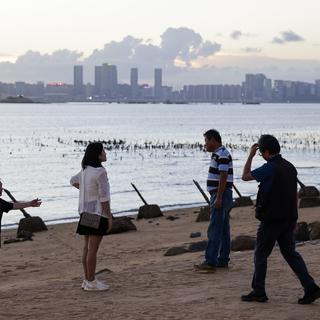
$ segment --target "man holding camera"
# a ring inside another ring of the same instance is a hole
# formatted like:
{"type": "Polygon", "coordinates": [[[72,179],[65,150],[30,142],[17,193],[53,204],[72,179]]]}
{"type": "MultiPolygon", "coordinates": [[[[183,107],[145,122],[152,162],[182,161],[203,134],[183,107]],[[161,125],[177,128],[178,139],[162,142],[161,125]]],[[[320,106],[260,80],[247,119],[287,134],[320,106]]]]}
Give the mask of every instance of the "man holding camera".
{"type": "Polygon", "coordinates": [[[241,297],[242,301],[249,301],[266,302],[268,299],[265,289],[265,282],[267,267],[267,260],[276,242],[278,243],[281,253],[286,261],[299,279],[305,291],[304,297],[298,300],[298,304],[310,304],[320,297],[320,288],[316,285],[314,280],[310,275],[303,259],[299,253],[295,251],[295,237],[294,232],[298,218],[297,201],[297,172],[294,166],[289,162],[282,158],[280,151],[280,145],[278,141],[274,136],[268,135],[262,135],[258,143],[253,145],[243,171],[242,179],[245,181],[255,180],[260,183],[257,197],[256,212],[256,218],[261,221],[257,233],[256,246],[254,260],[255,268],[252,283],[252,291],[248,294],[241,297]],[[256,154],[257,150],[267,163],[251,172],[252,160],[256,154]]]}

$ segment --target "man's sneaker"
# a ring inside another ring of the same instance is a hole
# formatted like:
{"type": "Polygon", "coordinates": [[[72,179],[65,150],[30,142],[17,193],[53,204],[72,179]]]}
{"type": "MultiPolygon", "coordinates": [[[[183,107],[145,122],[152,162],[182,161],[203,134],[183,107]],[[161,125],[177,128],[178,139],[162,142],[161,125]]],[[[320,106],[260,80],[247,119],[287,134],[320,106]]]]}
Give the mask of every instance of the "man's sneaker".
{"type": "Polygon", "coordinates": [[[194,266],[194,270],[204,272],[208,272],[212,273],[216,271],[216,268],[215,267],[210,265],[207,262],[203,262],[199,264],[195,264],[194,266]]]}
{"type": "Polygon", "coordinates": [[[315,284],[314,288],[306,292],[303,297],[298,300],[298,303],[301,304],[309,304],[320,298],[320,288],[316,285],[315,284]]]}
{"type": "Polygon", "coordinates": [[[222,268],[223,270],[223,268],[228,269],[229,267],[228,263],[219,263],[214,267],[218,268],[222,268]]]}
{"type": "Polygon", "coordinates": [[[84,279],[81,286],[81,289],[84,289],[86,285],[87,281],[88,280],[84,279]]]}
{"type": "Polygon", "coordinates": [[[265,302],[269,299],[268,298],[265,294],[261,295],[261,294],[259,295],[252,291],[248,294],[247,295],[243,295],[241,296],[241,300],[247,302],[265,302]]]}
{"type": "Polygon", "coordinates": [[[104,291],[109,289],[109,285],[103,283],[97,280],[92,280],[94,281],[86,281],[86,283],[84,289],[86,291],[104,291]]]}

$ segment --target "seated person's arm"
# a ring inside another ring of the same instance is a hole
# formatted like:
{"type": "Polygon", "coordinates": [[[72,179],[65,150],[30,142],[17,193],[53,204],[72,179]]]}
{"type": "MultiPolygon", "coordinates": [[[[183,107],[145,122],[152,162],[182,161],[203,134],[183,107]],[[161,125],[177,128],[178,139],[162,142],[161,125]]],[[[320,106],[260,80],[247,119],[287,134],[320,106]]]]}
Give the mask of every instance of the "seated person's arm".
{"type": "Polygon", "coordinates": [[[42,204],[41,199],[36,198],[28,202],[19,202],[13,203],[13,208],[14,210],[27,208],[28,207],[38,207],[42,204]]]}

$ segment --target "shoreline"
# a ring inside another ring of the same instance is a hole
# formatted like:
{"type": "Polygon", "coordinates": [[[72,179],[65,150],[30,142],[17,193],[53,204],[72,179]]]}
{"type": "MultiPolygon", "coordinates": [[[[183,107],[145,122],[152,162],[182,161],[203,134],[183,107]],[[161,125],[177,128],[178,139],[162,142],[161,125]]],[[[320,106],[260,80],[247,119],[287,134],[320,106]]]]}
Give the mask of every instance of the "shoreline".
{"type": "MultiPolygon", "coordinates": [[[[198,207],[207,206],[205,202],[199,202],[195,203],[182,205],[184,204],[176,204],[170,205],[160,206],[160,208],[164,213],[176,210],[185,209],[200,208],[198,207]],[[202,206],[200,205],[203,204],[202,206]]],[[[52,225],[57,225],[77,222],[79,218],[79,216],[73,216],[71,217],[59,218],[55,219],[43,220],[45,224],[49,226],[52,225]]],[[[125,211],[115,212],[113,213],[114,217],[119,217],[126,216],[133,217],[138,215],[138,209],[132,209],[125,211]]],[[[17,229],[19,224],[20,223],[12,223],[10,224],[2,224],[1,228],[3,229],[1,230],[10,230],[17,229]]]]}

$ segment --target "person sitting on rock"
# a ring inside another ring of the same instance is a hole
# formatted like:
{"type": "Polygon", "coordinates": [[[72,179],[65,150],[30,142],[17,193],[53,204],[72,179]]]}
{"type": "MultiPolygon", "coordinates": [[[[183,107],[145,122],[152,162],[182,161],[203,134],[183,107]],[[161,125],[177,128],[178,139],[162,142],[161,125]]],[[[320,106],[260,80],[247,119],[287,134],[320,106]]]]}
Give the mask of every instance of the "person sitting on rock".
{"type": "MultiPolygon", "coordinates": [[[[29,207],[39,207],[41,204],[41,200],[37,198],[27,202],[19,202],[11,203],[13,202],[8,202],[0,198],[0,248],[1,246],[1,222],[3,214],[3,212],[7,212],[6,213],[12,210],[16,210],[23,209],[29,207]]],[[[0,197],[2,196],[3,186],[1,180],[0,183],[0,197]]]]}

